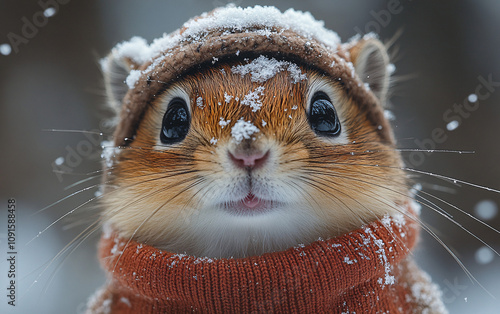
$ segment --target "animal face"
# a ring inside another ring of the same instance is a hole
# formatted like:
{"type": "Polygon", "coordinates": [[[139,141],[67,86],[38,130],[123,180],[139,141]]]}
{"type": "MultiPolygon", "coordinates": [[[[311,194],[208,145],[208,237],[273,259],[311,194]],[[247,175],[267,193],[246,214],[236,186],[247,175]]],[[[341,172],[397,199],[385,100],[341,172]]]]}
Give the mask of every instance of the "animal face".
{"type": "Polygon", "coordinates": [[[130,145],[120,151],[111,179],[115,189],[104,198],[105,216],[125,236],[175,252],[186,252],[193,255],[219,257],[238,257],[285,249],[291,246],[345,233],[388,213],[397,212],[405,197],[406,184],[400,169],[400,160],[391,143],[384,140],[361,107],[349,96],[341,77],[332,77],[305,65],[262,55],[255,57],[209,63],[165,86],[154,95],[138,126],[135,138],[130,145]]]}

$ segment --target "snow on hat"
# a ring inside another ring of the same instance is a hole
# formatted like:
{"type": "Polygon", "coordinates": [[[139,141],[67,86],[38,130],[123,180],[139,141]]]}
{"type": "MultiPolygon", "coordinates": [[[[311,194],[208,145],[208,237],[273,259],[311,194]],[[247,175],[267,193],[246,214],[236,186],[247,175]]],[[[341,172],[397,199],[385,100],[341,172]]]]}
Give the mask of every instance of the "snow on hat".
{"type": "Polygon", "coordinates": [[[382,138],[389,142],[393,142],[393,135],[388,123],[383,114],[383,105],[388,86],[388,57],[382,44],[372,35],[354,38],[343,45],[336,33],[324,27],[324,22],[315,20],[309,12],[301,12],[290,9],[282,13],[274,7],[260,6],[244,8],[228,6],[201,15],[186,22],[180,29],[154,40],[149,46],[144,38],[134,37],[128,41],[118,44],[107,58],[103,59],[102,64],[110,102],[121,111],[120,119],[115,132],[115,144],[125,146],[132,140],[141,118],[148,105],[164,90],[172,83],[191,69],[202,64],[228,58],[268,55],[311,66],[340,81],[349,96],[365,111],[382,138]],[[128,84],[128,91],[115,82],[117,77],[128,84]]]}

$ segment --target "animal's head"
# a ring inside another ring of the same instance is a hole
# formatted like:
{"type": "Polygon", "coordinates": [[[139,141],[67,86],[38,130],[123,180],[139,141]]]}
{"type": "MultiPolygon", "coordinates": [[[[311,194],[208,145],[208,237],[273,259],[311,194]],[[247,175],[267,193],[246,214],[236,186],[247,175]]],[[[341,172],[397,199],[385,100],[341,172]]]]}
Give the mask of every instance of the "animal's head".
{"type": "Polygon", "coordinates": [[[389,213],[397,212],[406,197],[406,185],[399,155],[394,149],[393,135],[383,111],[389,84],[389,59],[383,43],[372,37],[358,38],[342,45],[337,36],[307,14],[291,10],[281,13],[276,8],[260,7],[243,9],[230,7],[215,11],[188,22],[179,30],[148,45],[139,37],[118,45],[103,62],[108,98],[120,115],[114,138],[116,149],[113,165],[108,167],[107,188],[103,197],[104,217],[120,234],[161,248],[201,256],[245,256],[278,250],[347,232],[389,213]]]}

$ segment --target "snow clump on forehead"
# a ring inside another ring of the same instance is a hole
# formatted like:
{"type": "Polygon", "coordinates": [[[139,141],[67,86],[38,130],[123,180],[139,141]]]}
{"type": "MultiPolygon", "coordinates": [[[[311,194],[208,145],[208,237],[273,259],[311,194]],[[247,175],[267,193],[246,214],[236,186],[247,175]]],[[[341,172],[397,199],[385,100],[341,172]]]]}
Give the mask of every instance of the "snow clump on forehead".
{"type": "Polygon", "coordinates": [[[237,121],[233,127],[232,126],[231,132],[233,139],[238,143],[242,141],[244,139],[250,139],[254,133],[257,133],[261,131],[251,122],[249,121],[245,121],[242,117],[241,119],[237,121]]]}

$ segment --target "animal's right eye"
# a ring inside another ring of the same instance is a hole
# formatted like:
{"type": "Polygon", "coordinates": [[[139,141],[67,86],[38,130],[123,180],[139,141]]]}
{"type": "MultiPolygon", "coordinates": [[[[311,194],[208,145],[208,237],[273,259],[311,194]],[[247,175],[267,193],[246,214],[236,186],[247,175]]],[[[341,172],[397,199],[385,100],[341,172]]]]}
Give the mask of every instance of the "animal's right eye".
{"type": "Polygon", "coordinates": [[[163,144],[174,144],[179,142],[183,140],[186,136],[189,130],[190,122],[189,112],[185,100],[178,98],[173,98],[170,102],[163,118],[160,139],[163,144]]]}

